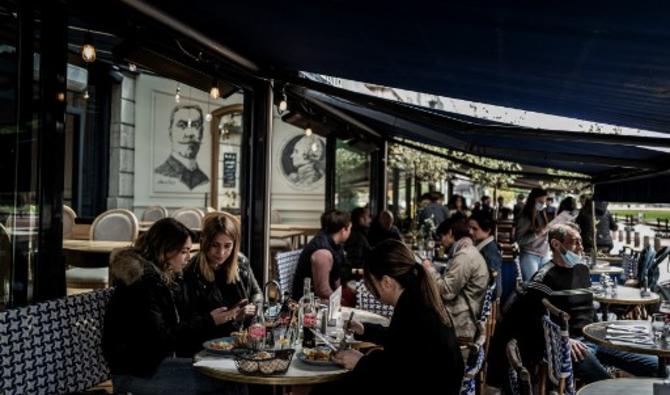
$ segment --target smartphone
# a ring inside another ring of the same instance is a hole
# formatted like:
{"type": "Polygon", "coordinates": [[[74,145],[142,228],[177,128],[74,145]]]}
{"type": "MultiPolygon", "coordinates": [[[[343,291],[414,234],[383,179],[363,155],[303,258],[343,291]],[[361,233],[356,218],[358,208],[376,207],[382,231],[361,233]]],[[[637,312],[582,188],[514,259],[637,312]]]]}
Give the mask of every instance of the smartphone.
{"type": "Polygon", "coordinates": [[[230,309],[242,308],[249,304],[249,303],[248,299],[243,299],[239,301],[230,309]]]}

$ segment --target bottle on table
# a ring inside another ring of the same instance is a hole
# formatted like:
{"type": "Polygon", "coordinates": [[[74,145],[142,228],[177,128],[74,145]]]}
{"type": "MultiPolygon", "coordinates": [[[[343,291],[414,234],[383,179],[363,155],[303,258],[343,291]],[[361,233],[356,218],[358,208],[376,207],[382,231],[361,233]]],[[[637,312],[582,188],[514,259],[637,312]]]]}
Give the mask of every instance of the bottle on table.
{"type": "Polygon", "coordinates": [[[258,350],[265,348],[265,341],[267,332],[265,319],[264,314],[264,308],[262,302],[258,302],[256,308],[256,314],[253,318],[250,325],[249,330],[249,335],[253,349],[258,350]]]}

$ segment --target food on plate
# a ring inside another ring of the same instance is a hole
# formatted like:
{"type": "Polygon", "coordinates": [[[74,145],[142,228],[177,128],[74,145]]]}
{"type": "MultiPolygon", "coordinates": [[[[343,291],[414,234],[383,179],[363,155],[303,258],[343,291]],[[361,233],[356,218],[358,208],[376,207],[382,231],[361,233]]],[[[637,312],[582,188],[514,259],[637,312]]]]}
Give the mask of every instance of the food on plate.
{"type": "Polygon", "coordinates": [[[330,361],[332,350],[325,348],[303,348],[302,352],[305,358],[312,361],[330,361]]]}
{"type": "Polygon", "coordinates": [[[232,332],[231,335],[234,339],[234,345],[238,347],[245,347],[249,344],[249,340],[248,331],[246,330],[241,330],[243,331],[236,332],[232,332]]]}
{"type": "Polygon", "coordinates": [[[231,350],[234,346],[234,345],[226,341],[216,341],[211,343],[210,344],[210,348],[216,350],[227,351],[231,350]]]}
{"type": "Polygon", "coordinates": [[[258,360],[262,360],[267,359],[272,357],[272,353],[271,355],[270,353],[265,351],[260,351],[262,352],[259,352],[253,356],[253,359],[258,360]]]}

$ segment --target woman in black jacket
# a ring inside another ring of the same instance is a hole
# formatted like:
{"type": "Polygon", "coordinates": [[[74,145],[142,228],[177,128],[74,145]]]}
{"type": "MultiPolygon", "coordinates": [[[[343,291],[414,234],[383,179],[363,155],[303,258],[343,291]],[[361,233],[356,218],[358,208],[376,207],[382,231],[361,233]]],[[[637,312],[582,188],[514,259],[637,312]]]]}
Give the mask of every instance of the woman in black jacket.
{"type": "MultiPolygon", "coordinates": [[[[200,244],[200,251],[190,262],[184,271],[182,286],[182,296],[179,303],[180,314],[185,317],[198,316],[217,308],[224,307],[231,309],[250,301],[240,310],[236,320],[255,315],[255,302],[262,300],[262,293],[246,257],[239,253],[240,231],[239,221],[233,216],[224,212],[215,212],[207,215],[203,222],[200,244]]],[[[235,322],[230,322],[225,325],[218,327],[210,334],[210,338],[226,336],[235,329],[235,322]]]]}
{"type": "Polygon", "coordinates": [[[139,394],[172,393],[191,394],[215,391],[226,393],[247,393],[246,387],[235,384],[219,382],[202,376],[193,370],[191,359],[175,358],[176,353],[204,340],[207,333],[216,326],[233,320],[239,311],[219,308],[186,320],[180,319],[174,299],[175,276],[181,272],[189,258],[192,244],[190,230],[170,217],[158,221],[136,241],[135,246],[115,254],[110,265],[112,282],[116,289],[107,308],[102,342],[103,352],[111,371],[115,392],[139,394]]]}
{"type": "Polygon", "coordinates": [[[376,343],[384,347],[382,351],[374,351],[366,355],[354,350],[339,351],[333,360],[353,372],[335,390],[340,393],[420,393],[459,394],[464,371],[464,364],[450,316],[444,306],[432,276],[425,272],[421,264],[416,263],[412,252],[400,241],[388,240],[381,243],[374,248],[369,259],[365,261],[364,276],[366,287],[383,303],[395,306],[394,313],[388,328],[370,324],[363,325],[353,320],[350,328],[358,338],[376,343]]]}

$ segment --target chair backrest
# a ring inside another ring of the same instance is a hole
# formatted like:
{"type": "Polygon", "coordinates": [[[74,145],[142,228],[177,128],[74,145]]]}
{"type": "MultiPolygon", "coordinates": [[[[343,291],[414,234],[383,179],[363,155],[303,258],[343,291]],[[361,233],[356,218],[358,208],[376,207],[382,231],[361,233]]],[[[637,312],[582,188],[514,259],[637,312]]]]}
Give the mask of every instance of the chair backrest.
{"type": "Polygon", "coordinates": [[[168,217],[168,212],[166,208],[158,205],[153,205],[155,206],[150,206],[146,208],[143,212],[142,217],[142,221],[150,221],[154,222],[164,218],[168,217]]]}
{"type": "Polygon", "coordinates": [[[516,339],[511,339],[506,346],[506,353],[510,368],[509,369],[509,374],[510,388],[512,392],[512,395],[532,395],[533,393],[532,382],[529,371],[523,366],[516,339]]]}
{"type": "Polygon", "coordinates": [[[292,293],[294,277],[302,249],[297,250],[285,252],[280,252],[276,254],[277,267],[279,275],[279,283],[283,294],[284,292],[292,293]]]}
{"type": "Polygon", "coordinates": [[[200,229],[202,226],[202,222],[204,217],[204,213],[200,209],[196,208],[181,208],[172,213],[172,217],[183,224],[187,227],[191,229],[200,229]]]}
{"type": "Polygon", "coordinates": [[[6,227],[11,229],[12,228],[36,228],[38,225],[38,215],[31,213],[26,214],[19,214],[9,215],[6,221],[6,227]]]}
{"type": "Polygon", "coordinates": [[[277,224],[281,223],[281,216],[278,210],[271,210],[270,217],[271,221],[271,224],[277,224]]]}
{"type": "Polygon", "coordinates": [[[0,226],[0,279],[2,279],[0,285],[0,309],[7,305],[9,303],[10,293],[10,285],[12,262],[11,239],[7,230],[1,223],[0,226]]]}
{"type": "Polygon", "coordinates": [[[542,299],[548,313],[542,319],[543,324],[545,343],[545,361],[547,366],[546,373],[547,377],[557,388],[559,395],[575,395],[574,379],[571,355],[569,339],[569,314],[557,308],[546,299],[542,299]]]}
{"type": "Polygon", "coordinates": [[[92,225],[90,231],[90,240],[119,241],[132,241],[137,238],[139,230],[139,224],[135,214],[126,209],[111,209],[97,216],[92,225]]]}
{"type": "Polygon", "coordinates": [[[7,394],[39,393],[44,394],[60,394],[84,391],[110,378],[110,372],[103,356],[101,347],[105,310],[113,292],[113,288],[108,288],[31,305],[19,308],[0,311],[0,346],[3,362],[0,366],[0,393],[7,394]]]}
{"type": "Polygon", "coordinates": [[[63,205],[63,214],[62,218],[63,232],[63,238],[68,239],[72,237],[72,234],[75,223],[75,220],[77,216],[73,209],[66,205],[63,205]]]}
{"type": "Polygon", "coordinates": [[[623,276],[624,274],[624,279],[638,279],[638,254],[631,250],[629,251],[624,251],[622,257],[622,267],[624,271],[623,276]]]}
{"type": "Polygon", "coordinates": [[[356,308],[372,312],[388,318],[392,317],[394,309],[393,306],[384,304],[369,292],[363,281],[358,281],[356,288],[357,291],[356,296],[356,308]]]}

